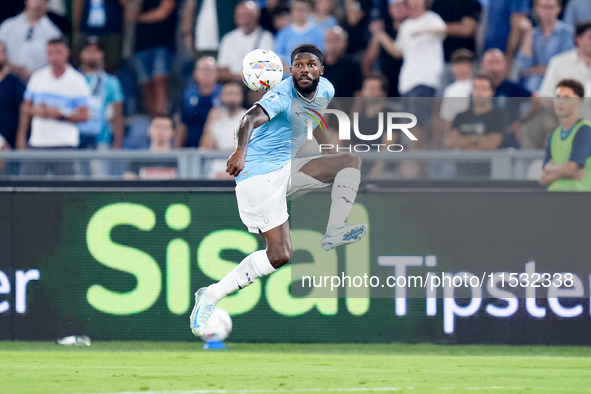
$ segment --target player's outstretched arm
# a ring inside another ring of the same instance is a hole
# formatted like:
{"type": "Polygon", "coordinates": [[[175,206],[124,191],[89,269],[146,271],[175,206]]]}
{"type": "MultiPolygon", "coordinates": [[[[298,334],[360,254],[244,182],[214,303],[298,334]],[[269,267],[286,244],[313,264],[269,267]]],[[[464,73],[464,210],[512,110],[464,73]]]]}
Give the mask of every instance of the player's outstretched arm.
{"type": "Polygon", "coordinates": [[[238,176],[243,169],[244,169],[248,143],[250,139],[253,129],[260,126],[270,120],[266,112],[258,105],[253,105],[244,115],[238,123],[236,127],[237,146],[236,149],[227,161],[227,167],[226,172],[233,176],[238,176]]]}

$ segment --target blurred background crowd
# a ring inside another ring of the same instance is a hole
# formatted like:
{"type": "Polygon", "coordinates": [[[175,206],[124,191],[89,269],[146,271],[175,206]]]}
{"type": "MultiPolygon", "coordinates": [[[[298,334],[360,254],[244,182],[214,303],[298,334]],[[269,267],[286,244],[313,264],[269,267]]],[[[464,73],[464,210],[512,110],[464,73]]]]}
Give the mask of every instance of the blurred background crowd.
{"type": "MultiPolygon", "coordinates": [[[[92,149],[97,151],[128,149],[159,151],[186,148],[232,151],[235,123],[261,94],[245,90],[240,73],[243,56],[255,48],[271,49],[281,56],[287,71],[290,51],[300,43],[314,43],[325,52],[325,76],[335,85],[336,97],[360,97],[368,99],[355,108],[370,129],[378,113],[399,100],[401,108],[416,114],[420,122],[414,131],[421,137],[412,149],[443,150],[545,149],[548,137],[559,123],[545,98],[554,97],[558,82],[566,78],[577,80],[591,93],[591,0],[258,0],[252,1],[224,0],[3,0],[0,9],[0,150],[92,149]],[[465,145],[457,134],[478,136],[479,144],[465,145]],[[472,98],[481,98],[479,104],[471,105],[472,98]]],[[[81,170],[68,165],[52,169],[30,165],[19,173],[40,174],[52,171],[67,174],[81,170]]],[[[124,172],[129,178],[141,175],[142,169],[131,166],[124,172]]],[[[213,165],[212,174],[223,174],[224,162],[213,165]]],[[[379,164],[371,169],[374,175],[381,171],[379,164]]],[[[407,146],[404,135],[397,142],[407,146]]]]}

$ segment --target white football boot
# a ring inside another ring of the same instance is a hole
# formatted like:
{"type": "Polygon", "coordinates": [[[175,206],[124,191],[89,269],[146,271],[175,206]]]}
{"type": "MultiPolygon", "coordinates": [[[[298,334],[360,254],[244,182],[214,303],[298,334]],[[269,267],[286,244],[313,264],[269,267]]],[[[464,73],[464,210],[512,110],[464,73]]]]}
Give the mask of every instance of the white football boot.
{"type": "Polygon", "coordinates": [[[195,303],[194,307],[190,316],[190,324],[191,330],[194,335],[198,337],[202,336],[206,326],[214,310],[215,310],[216,304],[208,302],[206,297],[207,287],[201,287],[195,294],[195,303]]]}
{"type": "Polygon", "coordinates": [[[324,250],[328,251],[339,246],[357,242],[365,236],[367,232],[367,225],[364,223],[357,223],[355,224],[347,225],[328,231],[321,240],[321,246],[324,250]]]}

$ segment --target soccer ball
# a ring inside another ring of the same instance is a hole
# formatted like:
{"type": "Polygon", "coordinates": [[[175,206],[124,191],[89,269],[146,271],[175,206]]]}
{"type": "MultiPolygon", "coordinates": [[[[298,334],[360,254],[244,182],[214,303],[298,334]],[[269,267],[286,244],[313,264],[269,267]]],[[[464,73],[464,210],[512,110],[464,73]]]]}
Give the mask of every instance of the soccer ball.
{"type": "Polygon", "coordinates": [[[220,342],[224,340],[228,337],[232,330],[232,321],[230,316],[224,309],[216,308],[213,312],[208,322],[203,334],[201,338],[206,342],[220,342]]]}
{"type": "Polygon", "coordinates": [[[269,50],[260,49],[256,49],[247,54],[243,60],[242,67],[242,77],[244,82],[248,88],[254,91],[267,91],[273,88],[279,84],[283,77],[283,68],[281,60],[275,53],[269,50]]]}

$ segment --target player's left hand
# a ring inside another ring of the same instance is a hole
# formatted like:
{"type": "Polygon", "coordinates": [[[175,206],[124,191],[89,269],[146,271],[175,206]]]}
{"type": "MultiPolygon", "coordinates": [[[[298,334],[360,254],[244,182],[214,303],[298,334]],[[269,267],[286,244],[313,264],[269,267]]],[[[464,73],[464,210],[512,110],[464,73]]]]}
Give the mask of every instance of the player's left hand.
{"type": "Polygon", "coordinates": [[[237,177],[244,168],[246,152],[241,149],[236,149],[232,154],[228,160],[227,165],[226,172],[233,176],[237,177]]]}

